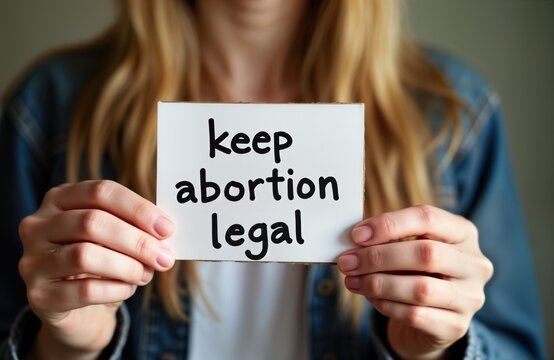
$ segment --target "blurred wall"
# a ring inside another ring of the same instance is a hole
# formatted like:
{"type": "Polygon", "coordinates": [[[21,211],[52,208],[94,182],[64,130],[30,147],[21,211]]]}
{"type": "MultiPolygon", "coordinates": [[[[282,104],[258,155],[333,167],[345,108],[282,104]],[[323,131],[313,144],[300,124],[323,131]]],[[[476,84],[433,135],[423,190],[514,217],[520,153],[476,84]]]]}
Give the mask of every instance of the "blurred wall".
{"type": "MultiPolygon", "coordinates": [[[[517,179],[524,208],[542,294],[548,344],[554,343],[554,282],[548,278],[554,274],[554,205],[554,148],[552,138],[554,134],[554,0],[408,0],[411,27],[417,38],[424,42],[446,50],[459,57],[482,73],[497,89],[503,100],[509,141],[517,179]]],[[[0,93],[21,68],[37,55],[52,47],[86,39],[104,29],[114,17],[112,0],[0,0],[0,44],[2,51],[0,58],[0,93]]],[[[548,357],[554,359],[552,346],[548,357]]]]}
{"type": "Polygon", "coordinates": [[[20,70],[38,55],[57,46],[70,44],[90,38],[90,36],[98,33],[108,25],[114,18],[114,6],[112,0],[81,0],[77,1],[67,0],[0,0],[0,93],[4,91],[6,86],[20,70]]]}

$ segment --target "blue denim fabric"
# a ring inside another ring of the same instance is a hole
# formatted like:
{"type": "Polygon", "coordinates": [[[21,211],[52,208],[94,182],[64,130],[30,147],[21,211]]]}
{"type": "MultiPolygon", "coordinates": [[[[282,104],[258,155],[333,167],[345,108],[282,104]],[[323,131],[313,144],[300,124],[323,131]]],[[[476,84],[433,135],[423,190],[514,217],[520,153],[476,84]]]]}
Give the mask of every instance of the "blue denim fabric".
{"type": "MultiPolygon", "coordinates": [[[[463,143],[453,162],[443,166],[446,144],[437,151],[437,160],[441,167],[441,180],[437,190],[444,208],[469,218],[479,228],[481,249],[494,262],[495,274],[485,289],[487,301],[483,309],[477,313],[466,337],[454,346],[460,358],[473,359],[541,359],[545,357],[539,300],[519,203],[517,197],[502,126],[502,117],[497,96],[478,75],[460,63],[438,52],[428,51],[429,58],[441,68],[456,91],[469,107],[463,114],[463,143]]],[[[101,49],[95,52],[67,54],[45,61],[31,73],[5,104],[0,119],[0,242],[0,340],[4,339],[0,352],[0,358],[17,359],[31,342],[38,328],[39,321],[26,306],[25,286],[18,273],[17,263],[23,252],[17,230],[20,219],[36,210],[48,189],[64,181],[65,159],[68,130],[75,102],[86,83],[106,61],[107,52],[101,49]]],[[[367,358],[391,359],[383,334],[387,320],[367,306],[360,329],[356,331],[339,316],[337,292],[338,283],[331,266],[311,266],[308,277],[306,312],[309,330],[309,354],[312,359],[344,359],[367,358]]],[[[118,316],[118,330],[112,342],[103,354],[103,358],[155,359],[167,354],[180,358],[187,358],[189,325],[172,319],[165,314],[155,293],[148,309],[142,309],[142,299],[140,290],[121,307],[118,316]]],[[[441,125],[440,102],[428,108],[430,125],[435,129],[441,125]]],[[[107,163],[105,178],[115,178],[107,163]]],[[[189,308],[189,298],[183,295],[182,302],[185,309],[189,308]]]]}

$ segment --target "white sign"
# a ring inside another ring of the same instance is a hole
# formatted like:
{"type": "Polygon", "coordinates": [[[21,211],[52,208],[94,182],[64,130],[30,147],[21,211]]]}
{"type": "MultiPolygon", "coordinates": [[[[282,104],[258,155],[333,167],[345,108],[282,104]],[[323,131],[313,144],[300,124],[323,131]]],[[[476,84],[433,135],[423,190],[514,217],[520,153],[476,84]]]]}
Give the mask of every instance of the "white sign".
{"type": "Polygon", "coordinates": [[[178,259],[315,263],[333,263],[343,251],[355,247],[350,234],[353,225],[362,219],[363,210],[364,154],[364,104],[236,104],[168,103],[160,102],[158,106],[157,204],[176,221],[176,229],[169,241],[178,259]]]}

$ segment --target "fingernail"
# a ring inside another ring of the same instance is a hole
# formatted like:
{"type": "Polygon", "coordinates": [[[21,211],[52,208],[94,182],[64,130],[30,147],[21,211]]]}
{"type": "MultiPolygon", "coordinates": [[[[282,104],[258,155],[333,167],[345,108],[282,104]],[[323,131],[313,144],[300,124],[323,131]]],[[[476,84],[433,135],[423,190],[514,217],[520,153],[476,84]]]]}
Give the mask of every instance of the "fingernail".
{"type": "Polygon", "coordinates": [[[341,271],[346,272],[354,270],[359,266],[359,259],[357,255],[353,254],[348,254],[340,257],[339,256],[338,263],[339,267],[341,271]]]}
{"type": "Polygon", "coordinates": [[[370,240],[373,234],[372,228],[366,225],[365,225],[357,227],[352,230],[352,235],[354,242],[358,243],[362,243],[366,242],[370,240]]]}
{"type": "Polygon", "coordinates": [[[159,235],[163,237],[165,237],[169,235],[173,232],[174,226],[173,222],[167,218],[163,216],[159,216],[156,220],[154,224],[154,229],[157,233],[159,235]]]}
{"type": "Polygon", "coordinates": [[[141,285],[145,285],[152,279],[153,271],[153,270],[149,268],[145,268],[144,273],[143,271],[143,276],[141,280],[141,285]]]}
{"type": "Polygon", "coordinates": [[[353,290],[357,290],[361,288],[362,282],[360,278],[361,277],[346,277],[345,280],[345,284],[348,289],[353,290]]]}
{"type": "Polygon", "coordinates": [[[156,261],[159,266],[163,268],[168,268],[172,266],[175,260],[172,254],[170,254],[167,250],[163,249],[160,249],[157,256],[156,261]]]}

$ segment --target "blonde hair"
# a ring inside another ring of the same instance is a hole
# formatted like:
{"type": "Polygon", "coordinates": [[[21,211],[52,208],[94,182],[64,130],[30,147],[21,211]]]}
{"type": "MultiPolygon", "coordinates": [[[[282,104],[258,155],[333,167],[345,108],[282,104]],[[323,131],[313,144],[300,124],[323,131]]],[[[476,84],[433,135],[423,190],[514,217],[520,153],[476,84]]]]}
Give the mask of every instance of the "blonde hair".
{"type": "MultiPolygon", "coordinates": [[[[440,143],[450,138],[450,157],[459,142],[459,122],[457,116],[460,102],[441,74],[425,57],[417,46],[406,38],[402,26],[402,5],[399,0],[313,0],[308,15],[300,78],[303,101],[334,102],[365,102],[365,135],[366,151],[365,216],[421,203],[434,203],[433,152],[440,143]],[[439,134],[433,134],[425,117],[421,99],[441,97],[445,111],[445,123],[439,134]]],[[[152,1],[122,0],[118,22],[92,46],[107,45],[114,54],[104,71],[91,82],[78,103],[70,135],[67,174],[69,181],[76,181],[82,178],[101,178],[101,163],[106,153],[118,174],[118,181],[150,200],[155,199],[156,101],[195,101],[199,98],[201,66],[193,6],[188,2],[177,0],[152,1]]],[[[187,317],[180,305],[179,294],[185,290],[181,276],[185,274],[189,289],[200,289],[193,262],[181,262],[169,272],[156,275],[155,286],[168,313],[183,320],[187,317]]],[[[357,324],[365,299],[349,292],[341,286],[340,297],[345,311],[357,324]]]]}

